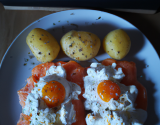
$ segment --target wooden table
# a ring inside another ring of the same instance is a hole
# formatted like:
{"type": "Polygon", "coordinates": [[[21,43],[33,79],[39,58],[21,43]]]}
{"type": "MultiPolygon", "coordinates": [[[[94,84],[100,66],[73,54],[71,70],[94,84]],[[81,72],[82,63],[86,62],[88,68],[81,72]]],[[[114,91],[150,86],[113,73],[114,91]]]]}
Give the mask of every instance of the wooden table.
{"type": "MultiPolygon", "coordinates": [[[[52,8],[47,10],[49,11],[43,10],[19,10],[8,10],[10,9],[5,10],[2,4],[0,2],[0,62],[5,52],[11,43],[14,39],[23,29],[34,21],[46,15],[60,11],[65,10],[74,9],[76,8],[52,8]]],[[[102,10],[113,14],[114,14],[121,17],[125,19],[134,25],[140,30],[143,32],[153,45],[157,51],[160,56],[159,42],[160,44],[160,11],[159,13],[151,14],[142,13],[139,11],[140,13],[134,13],[118,11],[110,10],[102,10]]]]}

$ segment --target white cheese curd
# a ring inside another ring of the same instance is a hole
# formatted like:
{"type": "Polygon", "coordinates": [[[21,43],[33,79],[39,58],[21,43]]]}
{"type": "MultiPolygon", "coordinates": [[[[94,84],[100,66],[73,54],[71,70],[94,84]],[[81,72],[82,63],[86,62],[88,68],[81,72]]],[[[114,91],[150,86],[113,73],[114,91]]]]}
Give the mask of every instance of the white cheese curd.
{"type": "Polygon", "coordinates": [[[70,82],[66,80],[66,73],[64,68],[60,66],[54,67],[56,66],[51,66],[51,68],[50,69],[46,71],[46,76],[41,78],[40,79],[38,83],[34,83],[35,85],[35,86],[31,91],[27,97],[25,104],[26,104],[24,108],[23,109],[23,113],[32,117],[31,118],[30,124],[33,125],[43,124],[44,125],[48,125],[48,123],[53,124],[56,122],[57,116],[61,116],[58,118],[60,119],[62,124],[67,125],[71,124],[76,121],[75,117],[76,113],[74,110],[74,106],[71,102],[71,100],[76,99],[78,99],[78,95],[81,93],[81,89],[77,84],[70,82]],[[65,89],[65,98],[61,105],[56,107],[50,108],[49,108],[43,100],[42,97],[42,89],[47,83],[48,82],[53,80],[60,82],[64,87],[65,89]]]}
{"type": "Polygon", "coordinates": [[[65,69],[61,66],[56,66],[58,67],[54,66],[51,66],[46,72],[46,76],[56,74],[58,74],[56,75],[64,78],[66,78],[66,74],[65,69]]]}
{"type": "Polygon", "coordinates": [[[135,102],[138,92],[137,88],[133,85],[129,86],[125,86],[125,85],[120,83],[120,80],[125,76],[121,68],[118,68],[118,70],[115,69],[116,65],[116,63],[112,63],[112,66],[105,66],[99,63],[92,63],[88,69],[87,72],[87,76],[84,77],[84,84],[85,92],[82,97],[86,98],[86,100],[84,104],[86,110],[90,110],[94,113],[86,115],[86,119],[87,125],[96,125],[110,123],[114,125],[129,124],[133,125],[138,124],[143,124],[146,119],[146,117],[142,118],[142,120],[137,118],[138,117],[134,117],[133,118],[134,114],[140,113],[144,115],[145,116],[147,115],[146,111],[142,110],[138,110],[134,108],[135,102]],[[118,100],[116,100],[112,98],[107,102],[103,101],[100,97],[97,92],[97,89],[98,85],[104,80],[110,80],[117,84],[119,86],[120,90],[120,96],[118,100]],[[128,117],[128,113],[131,116],[133,117],[128,117]],[[112,118],[110,118],[110,115],[112,115],[112,118]]]}
{"type": "Polygon", "coordinates": [[[65,106],[63,104],[61,110],[60,109],[58,113],[60,114],[60,118],[63,124],[67,124],[66,117],[65,118],[66,114],[67,114],[69,113],[65,110],[65,106]]]}
{"type": "Polygon", "coordinates": [[[141,109],[138,109],[134,111],[113,111],[109,110],[107,111],[103,111],[103,113],[94,115],[92,114],[88,114],[86,118],[86,121],[87,125],[143,125],[143,124],[147,117],[147,115],[146,111],[145,111],[141,109]]]}

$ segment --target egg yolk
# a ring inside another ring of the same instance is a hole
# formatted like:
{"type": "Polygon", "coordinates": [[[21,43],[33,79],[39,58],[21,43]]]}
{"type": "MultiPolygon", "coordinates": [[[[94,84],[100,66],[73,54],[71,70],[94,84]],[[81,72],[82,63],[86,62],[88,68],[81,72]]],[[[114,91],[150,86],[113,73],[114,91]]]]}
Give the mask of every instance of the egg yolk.
{"type": "Polygon", "coordinates": [[[120,87],[115,83],[110,80],[105,80],[100,83],[99,84],[97,88],[97,92],[100,98],[105,102],[109,102],[111,100],[109,99],[115,98],[113,99],[118,100],[120,96],[121,90],[120,92],[120,87]]]}
{"type": "Polygon", "coordinates": [[[55,107],[58,106],[64,101],[65,97],[65,90],[64,86],[60,83],[56,81],[49,81],[51,82],[47,82],[46,86],[45,84],[44,87],[42,89],[42,98],[49,108],[55,107]]]}

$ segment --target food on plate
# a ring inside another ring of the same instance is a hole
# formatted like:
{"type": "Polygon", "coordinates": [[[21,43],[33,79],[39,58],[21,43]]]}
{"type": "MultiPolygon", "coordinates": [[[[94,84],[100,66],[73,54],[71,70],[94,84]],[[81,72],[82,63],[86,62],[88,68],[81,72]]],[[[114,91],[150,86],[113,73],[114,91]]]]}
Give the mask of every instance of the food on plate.
{"type": "Polygon", "coordinates": [[[127,33],[124,30],[120,29],[116,29],[118,30],[114,30],[110,32],[104,37],[103,42],[103,47],[105,51],[105,53],[106,51],[108,55],[113,58],[119,60],[123,58],[127,55],[129,51],[131,46],[131,42],[130,38],[127,33]]]}
{"type": "Polygon", "coordinates": [[[59,124],[85,125],[90,125],[107,124],[116,125],[132,124],[130,125],[142,124],[145,122],[147,115],[147,93],[145,88],[137,81],[136,66],[134,62],[122,61],[117,61],[113,59],[106,59],[100,63],[91,63],[90,67],[83,67],[75,61],[64,62],[60,61],[55,63],[51,62],[43,63],[38,65],[32,69],[32,76],[28,78],[26,86],[18,91],[19,99],[22,106],[22,113],[20,114],[20,118],[17,125],[22,125],[37,124],[37,122],[44,124],[50,123],[59,124]]]}
{"type": "Polygon", "coordinates": [[[87,70],[87,74],[84,78],[84,84],[85,92],[83,96],[86,100],[84,104],[86,110],[91,110],[92,112],[93,113],[88,113],[86,117],[86,121],[87,125],[96,125],[100,124],[107,125],[138,125],[142,125],[145,121],[147,117],[147,111],[146,113],[147,103],[147,97],[145,88],[138,82],[137,83],[136,74],[136,70],[135,63],[131,62],[123,61],[116,61],[112,59],[107,59],[102,62],[102,64],[100,63],[92,63],[88,69],[87,70]]]}
{"type": "Polygon", "coordinates": [[[96,56],[97,55],[100,48],[101,42],[98,36],[92,33],[83,31],[75,31],[73,30],[67,33],[62,37],[60,42],[62,49],[66,55],[73,59],[77,60],[82,61],[88,60],[96,56]]]}
{"type": "MultiPolygon", "coordinates": [[[[52,124],[65,124],[69,123],[73,125],[75,124],[77,125],[81,125],[79,124],[85,125],[85,114],[83,105],[82,101],[80,97],[81,89],[79,85],[67,80],[69,78],[70,80],[71,74],[67,77],[67,72],[74,70],[81,67],[82,68],[79,64],[73,61],[71,61],[67,63],[63,62],[56,62],[58,63],[49,62],[37,65],[32,71],[32,76],[27,79],[28,82],[25,87],[18,91],[19,99],[22,106],[22,112],[20,116],[20,118],[17,124],[17,125],[21,125],[21,124],[25,125],[34,124],[32,125],[43,124],[47,124],[45,125],[52,124]],[[66,64],[68,68],[71,65],[75,65],[69,70],[64,68],[66,64]],[[79,98],[78,100],[78,96],[79,94],[79,98]]],[[[74,81],[74,78],[71,80],[74,81]]]]}
{"type": "Polygon", "coordinates": [[[57,57],[60,50],[60,46],[55,38],[47,31],[43,29],[39,28],[36,28],[32,30],[28,35],[26,39],[26,43],[27,43],[34,56],[36,57],[38,61],[43,62],[50,62],[52,61],[57,57]]]}
{"type": "Polygon", "coordinates": [[[122,83],[127,86],[131,85],[135,85],[138,90],[138,94],[135,102],[136,104],[136,108],[141,108],[139,109],[147,110],[147,92],[145,88],[142,84],[137,81],[137,71],[136,64],[134,62],[122,61],[117,61],[113,59],[106,59],[102,61],[102,64],[106,66],[112,65],[112,63],[116,63],[117,64],[116,69],[121,68],[122,68],[122,70],[125,75],[125,77],[121,80],[121,84],[122,83]]]}

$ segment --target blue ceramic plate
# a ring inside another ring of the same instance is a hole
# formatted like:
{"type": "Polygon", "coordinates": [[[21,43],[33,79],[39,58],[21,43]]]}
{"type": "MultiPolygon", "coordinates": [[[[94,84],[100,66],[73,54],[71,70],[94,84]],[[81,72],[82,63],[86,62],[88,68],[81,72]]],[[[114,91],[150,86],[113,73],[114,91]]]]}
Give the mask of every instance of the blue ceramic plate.
{"type": "MultiPolygon", "coordinates": [[[[70,10],[54,13],[44,17],[34,22],[23,30],[14,40],[6,52],[2,60],[2,64],[0,66],[0,121],[1,125],[16,125],[18,120],[21,112],[21,108],[18,97],[17,92],[20,89],[25,86],[27,77],[31,76],[31,71],[34,66],[40,63],[34,57],[26,43],[26,38],[28,34],[32,29],[37,28],[42,28],[49,31],[59,42],[61,38],[66,32],[72,30],[82,30],[91,32],[97,35],[102,41],[106,34],[113,30],[120,28],[126,31],[130,37],[132,42],[131,49],[127,56],[122,60],[133,61],[137,64],[137,77],[140,82],[146,87],[148,96],[148,118],[144,125],[149,125],[160,124],[160,64],[160,60],[155,50],[150,42],[143,34],[143,33],[130,23],[123,19],[115,15],[100,11],[83,9],[76,10],[70,10]]],[[[101,49],[96,57],[100,61],[110,57],[101,49]]],[[[60,60],[65,61],[71,60],[70,58],[61,53],[60,53],[55,61],[55,62],[60,60]]],[[[81,63],[84,66],[89,64],[86,62],[81,62],[81,63]]],[[[96,60],[93,59],[88,61],[91,62],[96,60]]]]}

